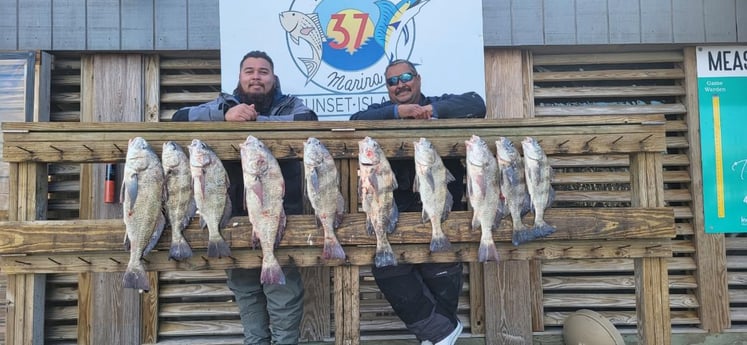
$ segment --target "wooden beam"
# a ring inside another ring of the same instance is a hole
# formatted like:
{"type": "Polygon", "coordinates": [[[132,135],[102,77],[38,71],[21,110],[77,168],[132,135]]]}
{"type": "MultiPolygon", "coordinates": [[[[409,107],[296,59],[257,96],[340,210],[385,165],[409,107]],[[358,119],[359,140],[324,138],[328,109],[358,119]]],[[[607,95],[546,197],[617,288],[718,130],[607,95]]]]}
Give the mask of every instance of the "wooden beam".
{"type": "MultiPolygon", "coordinates": [[[[698,284],[696,292],[701,303],[699,316],[702,328],[709,332],[719,333],[731,327],[729,299],[724,297],[728,295],[729,287],[727,282],[726,249],[724,234],[706,234],[703,214],[704,204],[702,190],[691,185],[690,191],[692,195],[692,209],[697,211],[693,213],[693,239],[695,246],[695,259],[697,268],[694,273],[698,284]]],[[[688,110],[686,120],[688,127],[689,156],[690,160],[689,171],[692,181],[702,181],[700,141],[700,125],[698,99],[698,82],[696,74],[697,68],[695,55],[695,47],[685,48],[684,70],[686,71],[685,83],[687,90],[685,101],[688,110]]]]}
{"type": "Polygon", "coordinates": [[[529,269],[529,260],[507,260],[503,259],[497,263],[485,263],[483,267],[485,271],[485,286],[490,288],[485,288],[485,302],[488,307],[485,320],[486,328],[486,343],[493,344],[522,345],[532,343],[531,300],[529,269]]]}
{"type": "MultiPolygon", "coordinates": [[[[0,254],[62,253],[66,252],[77,253],[103,251],[121,252],[125,225],[121,219],[98,219],[94,220],[52,221],[0,222],[0,254]]],[[[548,244],[559,245],[558,240],[573,240],[670,238],[675,236],[674,215],[671,208],[550,208],[545,215],[545,220],[559,229],[546,238],[548,244]]],[[[317,228],[314,215],[289,215],[287,222],[287,230],[279,247],[312,247],[321,248],[323,244],[323,232],[317,228]]],[[[392,244],[417,243],[430,243],[432,229],[429,223],[422,223],[420,212],[401,213],[396,231],[387,237],[392,244]]],[[[343,245],[375,245],[375,237],[366,235],[361,229],[365,228],[365,213],[347,213],[336,232],[338,239],[343,245]]],[[[472,211],[454,211],[441,226],[451,242],[479,242],[480,233],[471,230],[472,211]]],[[[247,217],[233,217],[222,231],[223,236],[232,248],[254,248],[251,236],[251,224],[247,217]]],[[[199,227],[199,219],[193,219],[184,233],[193,248],[199,249],[207,247],[208,234],[199,227]]],[[[505,218],[493,233],[494,241],[509,242],[512,237],[511,219],[505,218]]],[[[170,229],[166,229],[155,249],[167,251],[170,247],[170,229]]],[[[532,215],[526,215],[524,223],[532,224],[532,215]]]]}

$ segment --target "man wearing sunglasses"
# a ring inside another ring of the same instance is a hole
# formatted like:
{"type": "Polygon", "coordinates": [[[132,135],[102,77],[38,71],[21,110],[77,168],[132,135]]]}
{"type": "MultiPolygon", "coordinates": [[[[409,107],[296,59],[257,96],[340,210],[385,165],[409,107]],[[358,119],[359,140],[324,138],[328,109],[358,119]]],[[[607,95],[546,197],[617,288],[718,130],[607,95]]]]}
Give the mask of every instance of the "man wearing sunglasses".
{"type": "MultiPolygon", "coordinates": [[[[462,290],[463,279],[461,262],[447,263],[400,264],[396,266],[372,267],[372,272],[378,286],[398,316],[423,345],[453,345],[462,331],[462,325],[457,316],[458,300],[462,290]]],[[[380,104],[372,104],[365,110],[352,114],[351,120],[437,119],[456,118],[484,118],[486,111],[485,101],[475,92],[460,94],[444,94],[440,96],[424,96],[421,91],[421,78],[412,62],[405,60],[394,60],[385,69],[386,85],[390,100],[380,104]]],[[[420,212],[422,207],[419,195],[411,190],[415,175],[414,160],[391,160],[390,163],[397,179],[398,189],[393,192],[399,212],[420,212]]],[[[463,183],[465,168],[458,159],[442,159],[445,165],[456,179],[447,186],[454,200],[453,210],[466,210],[465,204],[461,201],[464,193],[463,183]]]]}

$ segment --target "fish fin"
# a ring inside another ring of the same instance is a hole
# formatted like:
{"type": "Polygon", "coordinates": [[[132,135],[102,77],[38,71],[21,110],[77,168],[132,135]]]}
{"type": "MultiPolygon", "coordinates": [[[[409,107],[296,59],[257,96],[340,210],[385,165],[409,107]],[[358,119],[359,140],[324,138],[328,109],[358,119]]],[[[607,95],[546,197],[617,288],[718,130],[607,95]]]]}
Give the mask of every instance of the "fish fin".
{"type": "Polygon", "coordinates": [[[203,167],[203,171],[198,177],[198,181],[197,181],[200,187],[201,194],[204,196],[205,194],[206,183],[205,178],[205,170],[203,167]]]}
{"type": "Polygon", "coordinates": [[[447,190],[446,193],[446,198],[442,214],[440,221],[443,222],[447,219],[451,211],[454,202],[452,194],[447,190]]]}
{"type": "Polygon", "coordinates": [[[205,218],[204,220],[204,216],[201,215],[200,218],[200,226],[201,230],[205,230],[207,228],[207,224],[205,218]]]}
{"type": "Polygon", "coordinates": [[[447,169],[445,169],[445,176],[446,182],[447,184],[452,182],[456,181],[456,179],[451,172],[447,169]]]}
{"type": "Polygon", "coordinates": [[[263,263],[261,270],[260,279],[261,284],[281,285],[285,285],[285,277],[282,268],[276,260],[273,260],[267,264],[263,263]]]}
{"type": "Polygon", "coordinates": [[[391,19],[392,19],[397,11],[397,7],[389,1],[383,0],[374,1],[379,10],[379,18],[374,29],[374,37],[377,43],[383,48],[386,46],[386,39],[387,33],[391,19]]]}
{"type": "MultiPolygon", "coordinates": [[[[373,173],[368,177],[368,182],[372,187],[373,190],[377,191],[379,188],[378,184],[378,180],[373,173]]],[[[395,189],[396,189],[396,187],[392,187],[395,189]]]]}
{"type": "Polygon", "coordinates": [[[544,222],[539,223],[541,224],[535,224],[533,228],[530,230],[536,238],[543,238],[553,233],[557,230],[556,227],[553,226],[544,222]]]}
{"type": "Polygon", "coordinates": [[[287,223],[287,217],[284,210],[281,210],[280,214],[279,215],[279,220],[278,227],[275,240],[274,247],[278,247],[284,235],[287,223]]]}
{"type": "Polygon", "coordinates": [[[131,243],[127,234],[126,232],[124,236],[123,246],[125,251],[130,251],[131,247],[131,243]]]}
{"type": "Polygon", "coordinates": [[[178,261],[182,261],[191,257],[192,257],[193,253],[189,244],[183,237],[182,239],[176,242],[172,242],[169,253],[169,258],[178,261]]]}
{"type": "Polygon", "coordinates": [[[421,223],[426,223],[430,218],[430,217],[427,212],[425,208],[423,208],[421,212],[421,223]]]}
{"type": "Polygon", "coordinates": [[[150,285],[143,265],[139,260],[133,264],[128,266],[125,273],[123,277],[123,287],[126,288],[136,289],[146,291],[150,291],[150,285]]]}
{"type": "Polygon", "coordinates": [[[137,174],[133,174],[131,180],[127,185],[127,192],[129,196],[130,203],[129,208],[131,214],[138,194],[138,178],[137,174]]]}
{"type": "Polygon", "coordinates": [[[125,194],[127,187],[126,182],[125,184],[125,179],[123,179],[120,190],[120,204],[123,204],[125,199],[125,194]]]}
{"type": "Polygon", "coordinates": [[[322,42],[326,42],[327,40],[324,34],[324,30],[321,25],[321,23],[319,17],[317,13],[307,13],[307,16],[311,19],[314,24],[314,26],[320,34],[321,43],[322,42]]]}
{"type": "Polygon", "coordinates": [[[388,266],[397,266],[397,261],[390,247],[388,247],[381,250],[382,251],[377,250],[375,255],[374,262],[377,268],[388,266]]]}
{"type": "Polygon", "coordinates": [[[233,207],[231,199],[229,195],[226,195],[226,201],[224,207],[223,213],[221,219],[219,223],[219,229],[222,229],[226,227],[232,217],[232,211],[233,207]]]}
{"type": "Polygon", "coordinates": [[[419,182],[419,175],[416,174],[413,181],[413,192],[418,193],[420,189],[419,182]]]}
{"type": "Polygon", "coordinates": [[[344,251],[337,238],[333,235],[329,237],[325,237],[323,251],[322,255],[323,259],[330,260],[335,259],[339,259],[341,260],[346,258],[344,251]]]}
{"type": "Polygon", "coordinates": [[[165,216],[163,212],[159,212],[159,214],[153,229],[152,232],[151,237],[148,243],[143,251],[143,257],[152,250],[158,242],[162,234],[165,227],[166,221],[165,216]]]}
{"type": "Polygon", "coordinates": [[[310,174],[309,179],[312,187],[315,192],[319,192],[319,179],[318,170],[315,166],[315,168],[312,168],[310,174]]]}
{"type": "Polygon", "coordinates": [[[291,40],[294,44],[298,45],[300,41],[299,40],[299,36],[295,35],[294,35],[291,33],[289,33],[291,40]]]}
{"type": "Polygon", "coordinates": [[[555,196],[555,192],[554,188],[550,187],[549,188],[548,193],[548,197],[547,204],[544,206],[547,208],[551,207],[552,203],[554,202],[555,196]]]}
{"type": "Polygon", "coordinates": [[[523,216],[527,214],[531,211],[533,211],[533,207],[531,201],[531,199],[528,193],[525,193],[524,196],[521,206],[521,216],[523,216]]]}
{"type": "Polygon", "coordinates": [[[251,185],[251,188],[259,200],[260,206],[262,209],[264,206],[264,195],[262,186],[261,182],[257,181],[251,185]]]}
{"type": "MultiPolygon", "coordinates": [[[[320,63],[317,58],[311,57],[313,58],[299,58],[300,61],[303,62],[307,71],[307,76],[306,85],[316,73],[319,68],[320,64],[320,63]]],[[[316,52],[314,52],[314,55],[316,55],[316,52]]]]}
{"type": "Polygon", "coordinates": [[[428,187],[431,191],[435,190],[435,182],[434,177],[432,173],[429,168],[429,172],[426,175],[426,180],[428,187]]]}
{"type": "Polygon", "coordinates": [[[197,209],[195,200],[192,198],[189,203],[188,207],[187,212],[182,220],[182,225],[183,227],[187,227],[191,221],[191,220],[196,214],[197,209]]]}
{"type": "Polygon", "coordinates": [[[512,243],[514,246],[518,246],[521,244],[526,243],[533,240],[537,238],[532,230],[528,230],[524,229],[526,230],[518,230],[513,232],[512,237],[512,243]]]}
{"type": "Polygon", "coordinates": [[[478,216],[477,211],[473,210],[473,216],[471,224],[472,231],[475,231],[481,228],[481,222],[478,216]]]}
{"type": "Polygon", "coordinates": [[[438,252],[449,251],[451,248],[451,244],[446,236],[442,236],[438,237],[433,237],[431,240],[430,247],[430,251],[433,252],[438,252]]]}
{"type": "Polygon", "coordinates": [[[495,243],[491,240],[481,240],[478,251],[478,262],[499,261],[499,255],[496,248],[495,243]]]}
{"type": "Polygon", "coordinates": [[[375,232],[374,226],[373,225],[369,217],[366,217],[366,230],[368,235],[370,236],[374,234],[375,232]]]}
{"type": "Polygon", "coordinates": [[[392,210],[387,220],[387,224],[385,226],[384,230],[389,234],[393,233],[396,229],[397,221],[398,223],[399,212],[395,204],[391,208],[392,210]]]}
{"type": "Polygon", "coordinates": [[[231,257],[231,251],[229,245],[222,237],[216,240],[208,240],[207,257],[215,257],[219,258],[226,257],[231,257]]]}
{"type": "Polygon", "coordinates": [[[336,228],[341,224],[344,217],[345,210],[344,199],[341,193],[338,192],[337,205],[334,223],[333,222],[333,227],[336,228]]]}

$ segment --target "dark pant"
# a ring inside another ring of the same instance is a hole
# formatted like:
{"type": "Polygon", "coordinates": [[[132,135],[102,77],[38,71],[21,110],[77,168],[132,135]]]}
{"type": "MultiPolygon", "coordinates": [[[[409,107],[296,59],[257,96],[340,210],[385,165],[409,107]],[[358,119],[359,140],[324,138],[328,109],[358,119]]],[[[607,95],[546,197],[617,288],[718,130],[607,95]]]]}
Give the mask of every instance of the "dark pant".
{"type": "Polygon", "coordinates": [[[400,264],[396,266],[372,267],[372,273],[379,288],[389,302],[397,315],[420,341],[427,340],[435,343],[443,339],[453,331],[457,324],[457,315],[458,299],[462,289],[463,278],[462,273],[462,263],[426,263],[422,264],[400,264]]]}

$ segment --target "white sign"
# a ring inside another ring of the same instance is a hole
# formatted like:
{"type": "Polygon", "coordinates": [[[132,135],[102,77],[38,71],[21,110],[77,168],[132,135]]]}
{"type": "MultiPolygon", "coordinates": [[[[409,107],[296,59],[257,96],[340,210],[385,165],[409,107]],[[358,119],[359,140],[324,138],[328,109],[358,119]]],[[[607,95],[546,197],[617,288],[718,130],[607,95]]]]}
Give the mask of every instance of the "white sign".
{"type": "Polygon", "coordinates": [[[347,120],[352,113],[366,109],[369,104],[388,101],[384,78],[384,70],[390,60],[407,59],[414,63],[422,79],[422,91],[427,96],[474,91],[485,97],[482,0],[451,1],[443,0],[374,0],[368,1],[326,0],[265,1],[259,0],[220,0],[222,91],[230,93],[237,86],[240,60],[248,51],[259,50],[267,52],[273,60],[284,93],[298,96],[324,120],[347,120]]]}
{"type": "Polygon", "coordinates": [[[698,77],[743,77],[747,76],[747,47],[743,46],[704,46],[702,47],[697,47],[697,51],[696,55],[697,61],[697,73],[698,77]]]}

